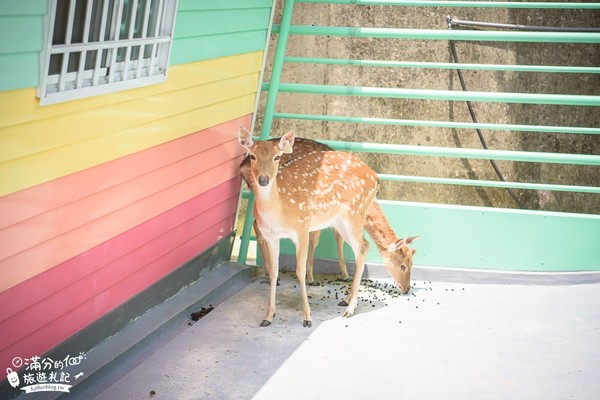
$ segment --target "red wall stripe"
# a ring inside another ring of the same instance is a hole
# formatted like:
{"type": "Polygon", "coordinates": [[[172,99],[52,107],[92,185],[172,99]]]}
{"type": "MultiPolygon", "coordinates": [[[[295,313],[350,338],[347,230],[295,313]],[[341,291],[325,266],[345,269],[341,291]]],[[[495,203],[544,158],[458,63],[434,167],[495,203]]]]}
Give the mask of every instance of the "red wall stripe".
{"type": "MultiPolygon", "coordinates": [[[[239,188],[239,178],[223,185],[223,189],[201,195],[191,201],[113,239],[108,243],[97,247],[54,268],[44,276],[44,286],[48,286],[47,293],[53,293],[31,305],[19,313],[10,315],[0,323],[1,340],[0,365],[7,365],[13,357],[41,354],[58,344],[139,292],[233,231],[237,197],[236,193],[239,188]],[[228,192],[230,197],[153,239],[145,238],[142,246],[130,251],[125,250],[125,255],[74,281],[70,273],[77,273],[83,259],[101,259],[107,248],[116,249],[129,249],[131,242],[140,241],[139,233],[156,231],[156,226],[167,224],[174,217],[185,218],[192,205],[213,202],[228,192]],[[52,274],[53,280],[48,280],[52,274]]],[[[41,280],[31,279],[1,295],[15,303],[20,303],[41,284],[41,280]]]]}
{"type": "Polygon", "coordinates": [[[240,186],[239,178],[235,178],[222,184],[151,220],[139,225],[117,237],[80,254],[79,255],[9,289],[0,293],[0,304],[12,304],[12,307],[0,307],[0,324],[14,315],[23,312],[68,286],[95,273],[99,269],[139,248],[145,246],[147,242],[163,235],[188,221],[197,215],[201,215],[211,208],[233,196],[236,197],[240,186]]]}

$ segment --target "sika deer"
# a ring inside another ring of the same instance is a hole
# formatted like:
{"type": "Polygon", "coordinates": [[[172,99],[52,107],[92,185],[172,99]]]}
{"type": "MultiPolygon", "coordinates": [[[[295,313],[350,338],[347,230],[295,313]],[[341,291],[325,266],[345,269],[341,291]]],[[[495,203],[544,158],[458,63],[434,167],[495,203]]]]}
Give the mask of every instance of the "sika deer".
{"type": "MultiPolygon", "coordinates": [[[[412,266],[412,257],[417,250],[407,247],[419,236],[412,236],[405,239],[398,239],[388,222],[386,217],[376,199],[367,210],[367,214],[365,228],[375,243],[383,259],[386,268],[402,292],[407,293],[410,288],[410,281],[412,266]]],[[[294,142],[293,153],[289,154],[283,154],[279,163],[285,167],[286,163],[292,159],[316,151],[328,151],[333,149],[326,145],[310,139],[295,138],[294,142]]],[[[320,231],[310,232],[309,249],[307,263],[307,281],[309,285],[313,282],[313,273],[314,253],[320,237],[320,231]]],[[[343,250],[343,240],[337,232],[333,230],[337,245],[339,269],[343,280],[348,280],[347,266],[344,261],[343,250]]],[[[254,190],[253,185],[257,184],[250,170],[250,158],[246,157],[240,166],[242,176],[250,188],[254,190]]],[[[265,264],[265,269],[268,270],[268,257],[266,256],[267,248],[255,220],[254,226],[257,236],[257,240],[262,253],[265,264]]],[[[347,301],[343,300],[340,304],[347,305],[347,301]]],[[[281,139],[269,139],[274,142],[281,139]]]]}
{"type": "MultiPolygon", "coordinates": [[[[295,138],[294,142],[293,153],[287,154],[283,154],[280,161],[280,165],[284,165],[293,158],[315,151],[328,151],[333,149],[326,145],[313,140],[301,138],[295,138]]],[[[307,278],[306,280],[309,285],[314,285],[313,267],[315,250],[320,238],[321,231],[314,231],[309,233],[309,248],[307,262],[307,278]]],[[[334,237],[336,241],[338,254],[338,264],[342,281],[347,281],[349,277],[344,259],[343,248],[344,241],[337,231],[333,230],[334,237]]],[[[240,172],[243,179],[251,190],[256,191],[255,186],[257,183],[252,174],[250,167],[250,158],[248,155],[240,165],[240,172]]],[[[256,233],[258,245],[263,256],[263,263],[268,263],[267,248],[264,240],[255,220],[254,222],[254,229],[256,233]]],[[[244,130],[248,136],[250,133],[241,126],[240,130],[244,130]]],[[[281,139],[277,138],[275,139],[270,139],[270,141],[278,141],[281,139]]],[[[269,267],[265,264],[265,271],[269,267]]]]}
{"type": "Polygon", "coordinates": [[[278,270],[279,239],[290,238],[296,246],[297,274],[302,294],[305,327],[312,326],[312,320],[306,285],[306,273],[309,233],[332,226],[352,248],[355,255],[356,269],[344,316],[352,316],[357,305],[357,296],[369,244],[363,237],[366,211],[375,198],[379,185],[377,175],[367,165],[349,153],[330,151],[316,151],[290,159],[280,170],[279,165],[283,154],[292,154],[295,136],[293,131],[288,132],[278,141],[264,141],[254,142],[251,135],[245,130],[239,130],[239,143],[249,150],[250,166],[253,182],[252,187],[256,197],[254,212],[256,223],[267,247],[268,271],[270,282],[270,294],[266,316],[260,326],[270,326],[275,313],[275,299],[278,270]]]}

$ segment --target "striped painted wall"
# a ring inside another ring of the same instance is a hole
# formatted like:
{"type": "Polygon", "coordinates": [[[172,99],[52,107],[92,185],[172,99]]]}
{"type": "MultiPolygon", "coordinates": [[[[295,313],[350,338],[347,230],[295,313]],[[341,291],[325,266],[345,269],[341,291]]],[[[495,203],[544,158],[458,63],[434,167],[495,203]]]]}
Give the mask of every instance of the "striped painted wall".
{"type": "Polygon", "coordinates": [[[0,1],[0,178],[0,353],[0,368],[10,367],[12,358],[43,354],[232,233],[240,187],[238,167],[243,152],[236,139],[237,127],[251,124],[272,4],[271,0],[221,0],[205,1],[179,0],[173,48],[167,83],[43,107],[39,105],[34,93],[38,80],[38,55],[43,39],[42,21],[48,7],[47,0],[32,0],[21,2],[0,1]],[[11,37],[23,37],[18,43],[11,37]]]}

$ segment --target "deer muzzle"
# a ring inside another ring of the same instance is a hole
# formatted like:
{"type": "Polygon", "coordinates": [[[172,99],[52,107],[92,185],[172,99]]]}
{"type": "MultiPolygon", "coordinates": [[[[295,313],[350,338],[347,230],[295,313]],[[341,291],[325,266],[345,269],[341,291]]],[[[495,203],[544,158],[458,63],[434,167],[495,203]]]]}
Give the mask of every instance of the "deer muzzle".
{"type": "Polygon", "coordinates": [[[265,187],[269,184],[270,180],[268,176],[264,175],[260,175],[258,178],[258,182],[260,186],[265,187]]]}

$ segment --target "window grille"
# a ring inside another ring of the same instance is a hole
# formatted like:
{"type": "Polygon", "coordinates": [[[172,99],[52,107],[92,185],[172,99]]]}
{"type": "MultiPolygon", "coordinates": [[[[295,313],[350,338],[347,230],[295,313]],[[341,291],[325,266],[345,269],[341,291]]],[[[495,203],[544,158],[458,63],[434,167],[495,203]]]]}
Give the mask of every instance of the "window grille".
{"type": "Polygon", "coordinates": [[[66,101],[163,82],[166,78],[172,41],[177,0],[50,0],[44,51],[41,58],[41,76],[37,94],[42,105],[66,101]]]}

